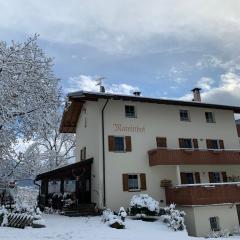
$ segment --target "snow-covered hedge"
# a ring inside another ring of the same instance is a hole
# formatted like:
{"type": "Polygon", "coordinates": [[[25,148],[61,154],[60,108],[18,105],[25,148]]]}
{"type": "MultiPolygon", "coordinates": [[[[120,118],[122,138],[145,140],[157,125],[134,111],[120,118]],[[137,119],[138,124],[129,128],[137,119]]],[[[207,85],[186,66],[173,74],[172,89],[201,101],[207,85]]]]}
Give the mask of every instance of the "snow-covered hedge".
{"type": "Polygon", "coordinates": [[[160,207],[159,206],[159,202],[153,199],[153,198],[146,194],[141,194],[137,195],[134,195],[131,200],[130,203],[130,214],[134,216],[142,217],[149,216],[155,216],[159,214],[160,207]]]}
{"type": "Polygon", "coordinates": [[[166,223],[168,227],[175,231],[181,231],[185,229],[186,228],[184,223],[184,219],[185,213],[186,212],[178,210],[175,208],[176,206],[175,204],[171,204],[171,205],[164,208],[163,209],[164,214],[161,217],[163,222],[166,223]]]}
{"type": "Polygon", "coordinates": [[[113,228],[122,229],[126,228],[125,227],[125,225],[121,219],[119,219],[117,215],[113,215],[115,214],[109,209],[105,209],[103,212],[102,216],[102,220],[104,223],[108,223],[109,226],[113,228]]]}

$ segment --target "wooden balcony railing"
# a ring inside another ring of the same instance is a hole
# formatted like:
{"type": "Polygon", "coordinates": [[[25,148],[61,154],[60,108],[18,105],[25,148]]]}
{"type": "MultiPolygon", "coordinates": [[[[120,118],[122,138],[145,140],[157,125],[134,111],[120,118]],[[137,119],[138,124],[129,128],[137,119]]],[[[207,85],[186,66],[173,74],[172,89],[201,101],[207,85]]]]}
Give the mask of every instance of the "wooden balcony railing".
{"type": "Polygon", "coordinates": [[[165,188],[166,200],[167,204],[174,203],[180,205],[205,205],[210,204],[233,203],[240,203],[240,183],[224,183],[220,184],[206,184],[186,185],[180,185],[175,187],[165,188]]]}
{"type": "Polygon", "coordinates": [[[189,165],[220,164],[240,164],[240,150],[218,150],[196,149],[164,149],[159,148],[148,151],[149,159],[149,166],[162,165],[189,165]]]}

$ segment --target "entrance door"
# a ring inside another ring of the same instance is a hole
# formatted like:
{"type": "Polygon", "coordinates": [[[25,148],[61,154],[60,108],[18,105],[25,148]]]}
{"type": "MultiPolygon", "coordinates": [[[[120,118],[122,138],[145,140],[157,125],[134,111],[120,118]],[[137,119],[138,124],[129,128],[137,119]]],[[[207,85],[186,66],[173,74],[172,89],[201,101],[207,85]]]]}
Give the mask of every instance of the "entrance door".
{"type": "Polygon", "coordinates": [[[76,189],[78,204],[91,203],[91,197],[90,178],[80,177],[81,178],[77,181],[76,182],[76,189]]]}

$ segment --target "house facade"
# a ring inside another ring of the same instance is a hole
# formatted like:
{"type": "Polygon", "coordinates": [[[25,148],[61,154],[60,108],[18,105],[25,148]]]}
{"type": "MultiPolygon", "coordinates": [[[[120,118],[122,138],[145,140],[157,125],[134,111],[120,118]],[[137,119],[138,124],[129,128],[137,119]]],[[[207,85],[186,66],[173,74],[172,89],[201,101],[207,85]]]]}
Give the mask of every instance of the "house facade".
{"type": "Polygon", "coordinates": [[[138,92],[133,96],[118,95],[105,93],[87,92],[82,91],[69,94],[68,98],[71,103],[64,112],[60,130],[64,133],[76,133],[77,146],[76,151],[76,161],[84,162],[88,159],[93,159],[91,165],[91,176],[81,184],[82,194],[90,189],[90,200],[100,208],[107,207],[116,210],[121,206],[128,207],[131,197],[136,194],[147,193],[160,202],[161,206],[171,203],[176,203],[178,208],[183,209],[186,213],[186,223],[189,234],[195,236],[204,236],[212,230],[217,231],[225,229],[232,231],[239,225],[240,181],[240,145],[234,117],[234,113],[240,113],[239,107],[210,104],[201,102],[200,89],[193,89],[194,101],[183,101],[147,98],[141,97],[138,92]]]}

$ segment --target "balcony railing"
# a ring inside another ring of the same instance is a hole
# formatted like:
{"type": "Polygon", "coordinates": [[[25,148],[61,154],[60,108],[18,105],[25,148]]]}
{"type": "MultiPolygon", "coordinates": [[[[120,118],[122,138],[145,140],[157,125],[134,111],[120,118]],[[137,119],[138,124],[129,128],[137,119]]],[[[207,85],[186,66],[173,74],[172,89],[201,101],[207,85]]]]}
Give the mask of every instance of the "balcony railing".
{"type": "Polygon", "coordinates": [[[231,183],[209,184],[200,184],[180,185],[175,187],[165,188],[166,200],[167,204],[174,203],[180,205],[204,205],[211,204],[234,203],[240,203],[240,182],[236,183],[231,183]]]}
{"type": "Polygon", "coordinates": [[[201,149],[164,149],[159,148],[148,151],[149,159],[149,166],[162,165],[191,165],[198,164],[196,165],[213,164],[240,164],[240,150],[225,150],[219,149],[215,150],[201,149]]]}

